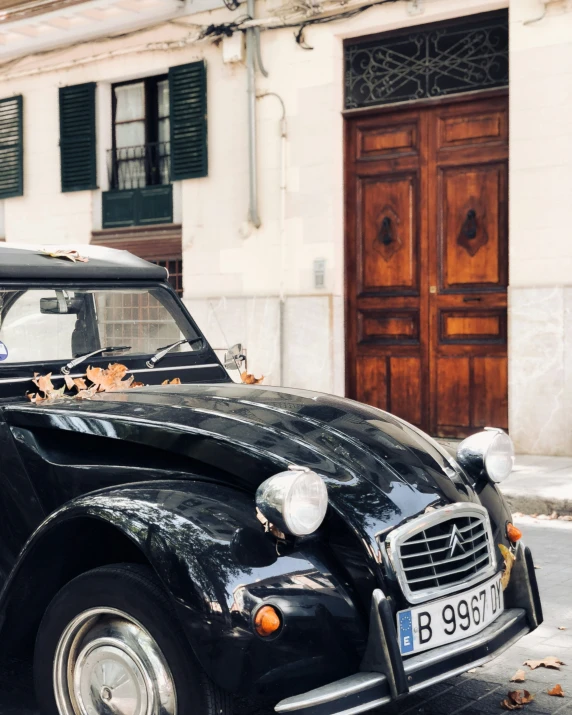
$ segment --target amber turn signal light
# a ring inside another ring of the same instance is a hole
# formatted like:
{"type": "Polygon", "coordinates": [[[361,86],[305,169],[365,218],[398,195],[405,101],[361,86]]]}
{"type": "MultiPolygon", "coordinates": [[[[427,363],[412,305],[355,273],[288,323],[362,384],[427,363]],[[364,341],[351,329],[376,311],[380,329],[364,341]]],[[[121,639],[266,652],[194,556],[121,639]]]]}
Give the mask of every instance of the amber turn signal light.
{"type": "Polygon", "coordinates": [[[522,538],[522,534],[521,530],[516,527],[510,522],[507,525],[507,534],[508,538],[513,544],[522,538]]]}
{"type": "Polygon", "coordinates": [[[282,622],[279,614],[275,608],[271,606],[264,606],[257,611],[254,620],[254,626],[257,634],[263,637],[267,637],[275,633],[280,629],[282,622]]]}

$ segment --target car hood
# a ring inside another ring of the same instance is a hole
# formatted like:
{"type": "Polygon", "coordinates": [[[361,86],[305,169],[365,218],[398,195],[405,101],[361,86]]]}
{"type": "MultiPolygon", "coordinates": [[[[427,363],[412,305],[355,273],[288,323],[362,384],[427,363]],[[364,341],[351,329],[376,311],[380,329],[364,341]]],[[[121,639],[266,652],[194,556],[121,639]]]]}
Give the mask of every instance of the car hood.
{"type": "MultiPolygon", "coordinates": [[[[293,464],[306,466],[318,472],[327,482],[331,505],[374,550],[378,535],[431,506],[466,500],[478,502],[478,498],[460,469],[443,448],[411,425],[381,410],[339,397],[295,389],[227,384],[214,385],[184,385],[138,388],[121,392],[103,393],[88,401],[71,400],[47,406],[11,406],[6,408],[9,421],[22,427],[35,425],[112,438],[156,448],[166,455],[175,455],[190,473],[224,481],[252,492],[263,480],[293,464]]],[[[144,480],[145,458],[142,452],[140,468],[144,480]]]]}

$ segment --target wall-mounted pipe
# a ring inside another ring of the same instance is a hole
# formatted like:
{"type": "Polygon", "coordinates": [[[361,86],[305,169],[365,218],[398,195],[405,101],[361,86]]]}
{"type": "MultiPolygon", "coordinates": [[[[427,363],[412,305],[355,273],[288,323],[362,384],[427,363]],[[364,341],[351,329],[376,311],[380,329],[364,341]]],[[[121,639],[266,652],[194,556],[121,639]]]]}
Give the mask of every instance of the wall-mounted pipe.
{"type": "Polygon", "coordinates": [[[284,385],[285,336],[285,279],[286,255],[286,237],[285,233],[286,217],[287,175],[287,125],[285,104],[281,96],[274,92],[265,92],[257,96],[260,100],[265,97],[275,97],[281,104],[280,133],[281,151],[280,166],[280,206],[279,229],[280,253],[279,296],[279,329],[280,377],[280,385],[284,385]]]}
{"type": "MultiPolygon", "coordinates": [[[[258,206],[258,178],[257,153],[256,93],[256,46],[257,36],[255,28],[246,29],[247,77],[248,121],[249,181],[249,219],[254,228],[259,228],[261,224],[258,206]]],[[[254,20],[255,8],[255,0],[247,0],[247,12],[250,18],[254,20]]]]}

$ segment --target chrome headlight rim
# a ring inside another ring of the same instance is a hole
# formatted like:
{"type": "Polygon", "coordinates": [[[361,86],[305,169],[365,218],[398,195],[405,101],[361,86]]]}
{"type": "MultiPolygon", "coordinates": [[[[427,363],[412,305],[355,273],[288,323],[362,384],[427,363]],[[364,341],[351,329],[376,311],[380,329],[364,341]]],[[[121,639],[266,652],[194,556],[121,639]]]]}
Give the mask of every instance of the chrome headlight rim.
{"type": "Polygon", "coordinates": [[[457,450],[457,461],[466,471],[476,476],[486,475],[493,483],[498,484],[504,481],[511,473],[514,467],[515,455],[513,442],[509,435],[500,428],[487,427],[482,431],[474,434],[462,441],[457,450]],[[504,450],[504,465],[495,464],[495,459],[503,458],[502,451],[504,450]]]}
{"type": "Polygon", "coordinates": [[[256,505],[259,512],[267,523],[287,534],[298,537],[308,536],[316,532],[322,524],[326,516],[328,505],[328,496],[326,484],[320,475],[308,468],[291,465],[287,471],[276,474],[263,482],[258,488],[256,494],[256,505]]]}

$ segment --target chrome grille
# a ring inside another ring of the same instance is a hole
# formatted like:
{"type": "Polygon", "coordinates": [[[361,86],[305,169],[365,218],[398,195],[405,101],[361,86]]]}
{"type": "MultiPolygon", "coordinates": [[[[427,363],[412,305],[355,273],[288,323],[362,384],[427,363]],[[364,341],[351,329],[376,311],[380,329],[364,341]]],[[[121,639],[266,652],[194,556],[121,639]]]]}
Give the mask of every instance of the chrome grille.
{"type": "Polygon", "coordinates": [[[489,518],[485,508],[472,504],[458,503],[426,514],[391,532],[386,542],[386,549],[403,591],[409,601],[415,603],[466,588],[492,574],[496,569],[489,518]]]}

